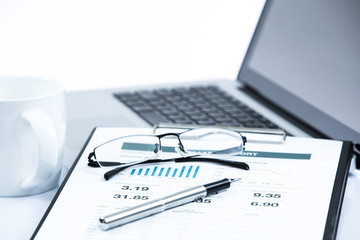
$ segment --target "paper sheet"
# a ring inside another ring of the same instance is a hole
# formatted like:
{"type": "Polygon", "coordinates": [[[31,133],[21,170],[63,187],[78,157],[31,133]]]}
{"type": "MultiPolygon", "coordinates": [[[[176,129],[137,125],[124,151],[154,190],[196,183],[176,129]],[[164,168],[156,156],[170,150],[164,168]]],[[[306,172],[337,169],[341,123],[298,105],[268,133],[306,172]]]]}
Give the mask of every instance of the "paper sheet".
{"type": "Polygon", "coordinates": [[[94,134],[57,200],[42,225],[35,239],[125,239],[246,239],[322,239],[341,150],[342,142],[336,141],[288,137],[284,144],[247,144],[245,152],[238,159],[249,164],[250,171],[233,168],[212,163],[165,163],[141,165],[127,169],[107,182],[103,178],[103,173],[110,169],[91,168],[87,166],[87,157],[94,147],[114,137],[139,133],[151,133],[151,129],[98,128],[94,134]],[[100,216],[143,203],[150,200],[170,194],[182,189],[222,179],[240,177],[241,181],[233,183],[230,189],[212,196],[107,231],[100,230],[98,220],[100,216]]]}

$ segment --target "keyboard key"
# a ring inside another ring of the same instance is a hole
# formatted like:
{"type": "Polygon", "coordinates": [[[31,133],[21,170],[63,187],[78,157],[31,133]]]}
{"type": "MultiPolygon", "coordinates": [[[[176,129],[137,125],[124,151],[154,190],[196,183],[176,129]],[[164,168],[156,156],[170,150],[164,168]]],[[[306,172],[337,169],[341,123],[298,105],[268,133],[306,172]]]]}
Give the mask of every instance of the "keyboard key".
{"type": "Polygon", "coordinates": [[[180,124],[194,124],[195,122],[190,119],[178,119],[174,121],[175,123],[180,124]]]}
{"type": "Polygon", "coordinates": [[[211,119],[204,119],[202,120],[196,120],[196,123],[200,125],[213,125],[217,123],[213,120],[211,119]]]}
{"type": "Polygon", "coordinates": [[[136,106],[133,106],[130,108],[136,112],[147,112],[152,111],[154,110],[150,107],[145,105],[140,105],[136,106]]]}
{"type": "Polygon", "coordinates": [[[140,115],[142,117],[148,122],[151,124],[168,123],[169,121],[169,120],[160,114],[155,112],[141,112],[140,115]]]}
{"type": "Polygon", "coordinates": [[[159,98],[158,96],[153,93],[149,91],[140,91],[142,92],[138,92],[136,95],[146,100],[155,100],[159,98]]]}

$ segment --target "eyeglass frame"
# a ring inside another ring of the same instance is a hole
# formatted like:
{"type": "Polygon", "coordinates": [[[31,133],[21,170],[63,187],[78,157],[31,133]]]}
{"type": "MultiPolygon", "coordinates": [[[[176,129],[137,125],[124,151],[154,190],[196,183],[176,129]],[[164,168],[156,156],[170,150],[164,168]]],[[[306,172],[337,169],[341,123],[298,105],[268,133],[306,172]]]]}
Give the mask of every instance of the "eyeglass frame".
{"type": "MultiPolygon", "coordinates": [[[[88,166],[93,167],[101,167],[120,166],[113,169],[105,173],[104,176],[105,180],[108,180],[116,174],[125,169],[132,166],[143,164],[165,162],[172,161],[179,162],[198,161],[202,161],[218,163],[229,166],[234,167],[240,168],[246,170],[250,169],[248,165],[244,162],[234,161],[216,158],[200,157],[203,155],[199,154],[175,158],[163,159],[147,159],[139,161],[135,161],[128,163],[114,162],[110,162],[96,161],[91,158],[97,159],[96,158],[95,150],[100,147],[108,143],[122,138],[126,138],[136,136],[146,136],[157,137],[159,140],[159,147],[158,151],[161,152],[162,148],[161,143],[161,138],[168,136],[176,136],[178,140],[178,147],[182,153],[187,153],[180,138],[180,135],[195,129],[188,129],[188,130],[178,133],[171,132],[169,133],[146,135],[132,135],[124,136],[112,139],[95,147],[92,152],[88,156],[88,166]]],[[[242,152],[245,148],[244,147],[247,140],[245,136],[243,136],[238,132],[227,129],[224,129],[216,127],[210,127],[213,129],[219,129],[239,134],[242,140],[242,152]]],[[[216,154],[225,151],[221,150],[211,153],[216,154]]]]}

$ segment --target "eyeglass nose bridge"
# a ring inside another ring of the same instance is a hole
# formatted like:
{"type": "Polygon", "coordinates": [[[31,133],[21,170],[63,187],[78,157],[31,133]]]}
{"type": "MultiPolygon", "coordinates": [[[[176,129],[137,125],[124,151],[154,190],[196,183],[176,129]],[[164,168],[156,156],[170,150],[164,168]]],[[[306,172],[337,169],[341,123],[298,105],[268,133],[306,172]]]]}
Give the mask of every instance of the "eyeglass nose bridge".
{"type": "Polygon", "coordinates": [[[166,134],[161,134],[156,136],[159,138],[160,146],[160,150],[161,148],[161,138],[168,136],[176,136],[178,140],[178,149],[183,153],[185,153],[185,149],[182,142],[181,143],[180,134],[176,133],[164,133],[166,134]]]}
{"type": "Polygon", "coordinates": [[[161,145],[157,143],[156,142],[154,150],[152,151],[156,154],[160,153],[161,149],[161,145]]]}

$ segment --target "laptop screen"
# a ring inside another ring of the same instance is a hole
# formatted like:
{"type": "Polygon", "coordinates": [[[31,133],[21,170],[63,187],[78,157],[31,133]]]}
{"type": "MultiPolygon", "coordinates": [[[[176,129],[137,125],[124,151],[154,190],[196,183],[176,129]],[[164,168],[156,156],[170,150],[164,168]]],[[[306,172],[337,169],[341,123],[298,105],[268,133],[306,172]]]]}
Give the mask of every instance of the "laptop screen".
{"type": "Polygon", "coordinates": [[[238,76],[238,80],[244,83],[267,99],[329,137],[344,140],[350,140],[356,143],[360,142],[360,71],[360,1],[349,1],[303,0],[301,1],[271,1],[267,2],[238,76]]]}

